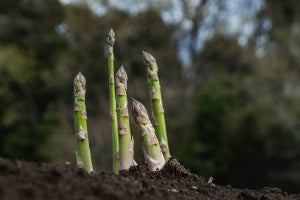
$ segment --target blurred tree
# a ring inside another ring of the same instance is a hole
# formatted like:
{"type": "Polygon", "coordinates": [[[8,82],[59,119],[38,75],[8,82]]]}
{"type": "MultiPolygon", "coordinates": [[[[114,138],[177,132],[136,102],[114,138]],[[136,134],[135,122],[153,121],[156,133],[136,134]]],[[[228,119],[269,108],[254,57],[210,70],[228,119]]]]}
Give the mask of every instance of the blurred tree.
{"type": "Polygon", "coordinates": [[[0,26],[3,27],[0,31],[0,39],[2,44],[16,44],[20,47],[40,61],[44,61],[46,63],[55,57],[59,49],[63,45],[61,38],[55,33],[55,27],[61,22],[63,15],[62,7],[58,1],[58,0],[41,1],[37,0],[20,0],[22,1],[15,0],[11,1],[7,0],[3,0],[0,4],[1,17],[0,26]],[[52,52],[51,56],[48,52],[52,52]]]}
{"type": "Polygon", "coordinates": [[[255,165],[248,165],[251,161],[254,154],[260,150],[256,145],[258,137],[256,119],[256,113],[252,114],[252,101],[256,98],[248,92],[256,88],[254,78],[257,70],[253,61],[253,55],[249,52],[240,47],[235,39],[231,39],[221,35],[217,35],[214,38],[207,42],[204,50],[195,62],[195,70],[197,74],[193,80],[194,88],[203,88],[197,93],[198,97],[195,98],[191,121],[190,132],[186,142],[183,147],[182,158],[184,163],[200,174],[207,177],[212,176],[220,183],[243,184],[248,185],[257,179],[253,178],[246,182],[239,182],[231,177],[238,174],[243,175],[249,173],[244,173],[249,166],[250,170],[255,165]],[[231,170],[236,163],[240,164],[240,170],[231,170]],[[235,148],[240,147],[240,143],[244,150],[235,151],[235,148]],[[248,162],[239,162],[243,159],[248,159],[248,162]],[[253,125],[249,119],[254,119],[253,125]],[[246,155],[242,155],[243,151],[246,155]],[[252,143],[250,138],[253,138],[252,143]],[[248,125],[252,128],[247,127],[248,125]]]}
{"type": "Polygon", "coordinates": [[[228,163],[223,161],[228,159],[228,146],[224,145],[224,138],[227,136],[224,132],[226,118],[232,106],[234,95],[228,90],[215,82],[210,82],[202,91],[195,104],[194,113],[190,130],[194,134],[189,134],[186,141],[183,144],[184,151],[182,157],[183,162],[194,171],[196,171],[200,174],[207,176],[213,175],[217,177],[228,172],[228,163]]]}
{"type": "MultiPolygon", "coordinates": [[[[263,46],[257,46],[254,50],[241,47],[234,38],[231,39],[227,36],[217,35],[207,42],[203,52],[199,53],[193,61],[196,73],[192,83],[199,96],[195,101],[190,136],[186,138],[187,144],[183,145],[183,152],[181,157],[188,167],[207,177],[214,176],[216,181],[224,184],[228,183],[241,187],[261,187],[265,185],[277,186],[289,191],[295,192],[299,189],[295,180],[299,178],[299,145],[299,123],[296,119],[299,115],[299,109],[296,105],[299,97],[299,82],[296,77],[298,73],[294,62],[284,62],[291,57],[281,57],[289,52],[283,52],[281,48],[273,47],[281,43],[274,39],[271,44],[266,41],[264,50],[266,56],[261,56],[257,50],[263,46]]],[[[294,61],[298,58],[294,56],[294,61]]]]}
{"type": "Polygon", "coordinates": [[[63,46],[63,42],[59,36],[55,33],[55,28],[62,18],[62,8],[58,1],[53,0],[49,1],[4,1],[0,3],[1,16],[0,25],[0,42],[1,46],[0,57],[0,68],[2,77],[1,82],[1,98],[4,100],[1,108],[1,128],[0,153],[2,156],[35,160],[45,159],[42,148],[56,121],[48,110],[49,106],[55,99],[57,85],[56,85],[51,73],[55,62],[55,56],[63,46]]]}
{"type": "Polygon", "coordinates": [[[259,23],[256,54],[261,57],[259,64],[261,66],[261,72],[264,76],[264,80],[260,83],[267,86],[263,92],[267,91],[273,102],[273,115],[262,121],[269,132],[268,136],[273,139],[268,142],[268,151],[271,158],[270,162],[275,162],[269,167],[270,169],[267,173],[267,182],[271,184],[276,184],[283,188],[290,189],[294,191],[299,191],[299,185],[296,180],[300,179],[299,169],[300,167],[300,150],[299,146],[300,140],[299,127],[300,129],[299,116],[300,110],[298,103],[300,96],[299,66],[300,62],[300,30],[299,21],[300,23],[299,4],[295,1],[272,1],[266,0],[264,9],[257,16],[259,23]]]}

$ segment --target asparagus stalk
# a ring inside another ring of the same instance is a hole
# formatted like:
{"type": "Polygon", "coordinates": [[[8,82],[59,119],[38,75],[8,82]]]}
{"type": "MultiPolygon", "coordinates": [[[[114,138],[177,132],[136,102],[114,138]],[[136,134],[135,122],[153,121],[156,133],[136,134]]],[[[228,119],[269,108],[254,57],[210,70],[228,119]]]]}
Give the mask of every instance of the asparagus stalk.
{"type": "Polygon", "coordinates": [[[76,141],[76,154],[77,166],[78,168],[82,168],[88,172],[89,173],[93,172],[93,168],[92,164],[88,138],[87,123],[87,115],[85,102],[86,86],[86,80],[84,76],[79,72],[76,76],[74,80],[74,97],[75,101],[74,106],[75,131],[77,140],[76,141]]]}
{"type": "Polygon", "coordinates": [[[163,155],[155,133],[155,131],[149,119],[147,111],[143,104],[138,101],[134,99],[133,98],[132,114],[136,123],[137,123],[139,131],[141,135],[143,147],[143,151],[145,159],[146,164],[147,164],[149,169],[152,171],[160,170],[164,165],[165,164],[165,160],[163,155]]]}
{"type": "Polygon", "coordinates": [[[147,68],[147,75],[150,95],[151,101],[151,108],[155,123],[154,122],[155,132],[157,137],[165,159],[167,162],[170,157],[170,154],[167,135],[166,125],[165,121],[164,110],[162,101],[161,90],[158,75],[158,67],[155,58],[150,54],[144,51],[143,52],[143,61],[145,65],[147,68]]]}
{"type": "Polygon", "coordinates": [[[127,169],[135,163],[133,159],[134,153],[133,149],[134,143],[133,138],[131,135],[130,127],[129,123],[128,104],[127,96],[126,92],[127,88],[127,74],[123,66],[121,66],[119,70],[116,73],[116,80],[117,110],[118,127],[119,131],[119,145],[120,165],[120,169],[118,170],[127,169]]]}
{"type": "Polygon", "coordinates": [[[111,29],[108,35],[107,41],[108,43],[108,63],[109,79],[109,83],[110,103],[111,120],[112,132],[112,141],[113,151],[112,149],[113,157],[113,172],[118,175],[119,159],[119,153],[118,132],[118,125],[117,121],[116,104],[115,90],[114,73],[114,60],[113,47],[115,40],[115,35],[113,30],[111,29]]]}

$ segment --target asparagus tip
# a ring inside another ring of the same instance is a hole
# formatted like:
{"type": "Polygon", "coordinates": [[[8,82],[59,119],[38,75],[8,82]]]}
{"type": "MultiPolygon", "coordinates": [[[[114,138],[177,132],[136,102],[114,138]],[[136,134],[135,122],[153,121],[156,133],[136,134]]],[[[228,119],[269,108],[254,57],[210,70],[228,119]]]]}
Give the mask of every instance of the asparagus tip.
{"type": "Polygon", "coordinates": [[[134,110],[135,106],[138,106],[136,105],[140,102],[134,98],[132,98],[132,110],[134,110]]]}
{"type": "Polygon", "coordinates": [[[156,61],[154,57],[149,53],[145,51],[142,51],[143,57],[143,61],[146,66],[150,66],[155,64],[156,61]]]}
{"type": "Polygon", "coordinates": [[[137,100],[133,98],[132,99],[132,114],[135,121],[139,124],[141,123],[142,124],[149,122],[150,122],[147,111],[145,107],[142,103],[137,100]]]}
{"type": "Polygon", "coordinates": [[[126,71],[125,70],[123,64],[118,70],[116,73],[116,78],[122,83],[127,83],[128,78],[127,75],[126,71]]]}
{"type": "Polygon", "coordinates": [[[132,98],[132,113],[135,120],[139,115],[140,109],[140,105],[141,103],[137,100],[134,98],[132,98]]]}
{"type": "Polygon", "coordinates": [[[87,83],[86,82],[86,80],[84,76],[80,71],[75,77],[74,79],[74,83],[77,82],[75,83],[79,82],[83,84],[87,83]]]}
{"type": "Polygon", "coordinates": [[[132,112],[134,116],[140,115],[139,114],[143,108],[144,107],[141,102],[140,102],[134,98],[132,98],[132,112]]]}
{"type": "Polygon", "coordinates": [[[112,28],[111,28],[109,32],[107,40],[109,45],[113,46],[115,41],[115,34],[112,28]]]}
{"type": "Polygon", "coordinates": [[[77,75],[78,76],[83,76],[82,72],[78,72],[77,75]]]}
{"type": "MultiPolygon", "coordinates": [[[[74,93],[78,95],[77,93],[84,93],[86,85],[86,80],[82,73],[80,72],[75,76],[73,86],[74,84],[74,93]],[[83,92],[80,92],[81,91],[83,92]]],[[[81,95],[78,96],[81,97],[81,95]]]]}

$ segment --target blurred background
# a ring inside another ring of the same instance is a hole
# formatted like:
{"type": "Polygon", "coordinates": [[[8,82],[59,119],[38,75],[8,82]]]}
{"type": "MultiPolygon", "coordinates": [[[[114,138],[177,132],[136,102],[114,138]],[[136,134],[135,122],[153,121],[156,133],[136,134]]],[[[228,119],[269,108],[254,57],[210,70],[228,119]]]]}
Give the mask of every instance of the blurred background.
{"type": "MultiPolygon", "coordinates": [[[[264,186],[279,187],[289,192],[300,192],[300,3],[295,0],[154,0],[122,0],[0,0],[0,7],[0,156],[13,159],[54,162],[75,161],[75,149],[73,121],[73,78],[80,70],[87,78],[87,110],[89,114],[88,123],[90,143],[94,164],[97,171],[111,170],[111,134],[109,114],[106,37],[110,28],[114,29],[116,34],[115,57],[116,70],[123,63],[129,75],[128,98],[134,97],[142,101],[150,109],[145,69],[142,63],[142,50],[146,50],[156,57],[159,68],[171,152],[186,168],[206,178],[213,176],[217,184],[229,184],[236,187],[260,188],[264,186]]],[[[136,126],[132,123],[131,129],[136,142],[135,149],[135,157],[139,164],[143,162],[140,141],[136,126]]]]}

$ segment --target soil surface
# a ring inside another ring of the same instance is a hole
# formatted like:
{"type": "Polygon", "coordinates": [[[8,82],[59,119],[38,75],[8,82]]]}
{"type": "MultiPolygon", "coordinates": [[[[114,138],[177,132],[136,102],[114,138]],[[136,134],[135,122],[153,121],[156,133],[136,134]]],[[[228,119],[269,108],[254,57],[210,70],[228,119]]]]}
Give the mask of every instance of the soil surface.
{"type": "Polygon", "coordinates": [[[75,200],[79,199],[92,200],[101,199],[105,200],[120,199],[124,200],[143,199],[150,200],[168,199],[172,200],[182,199],[186,200],[193,199],[200,199],[211,200],[216,199],[225,200],[229,199],[234,200],[300,200],[300,194],[289,194],[277,188],[264,188],[260,190],[240,189],[236,189],[229,186],[220,186],[213,183],[209,183],[197,175],[191,173],[187,170],[174,158],[170,159],[164,168],[158,172],[150,172],[145,165],[141,165],[133,167],[126,171],[121,171],[119,175],[115,175],[105,172],[90,174],[73,168],[66,164],[57,164],[41,163],[17,161],[13,161],[0,158],[0,200],[33,200],[35,199],[42,200],[70,199],[75,200]]]}

